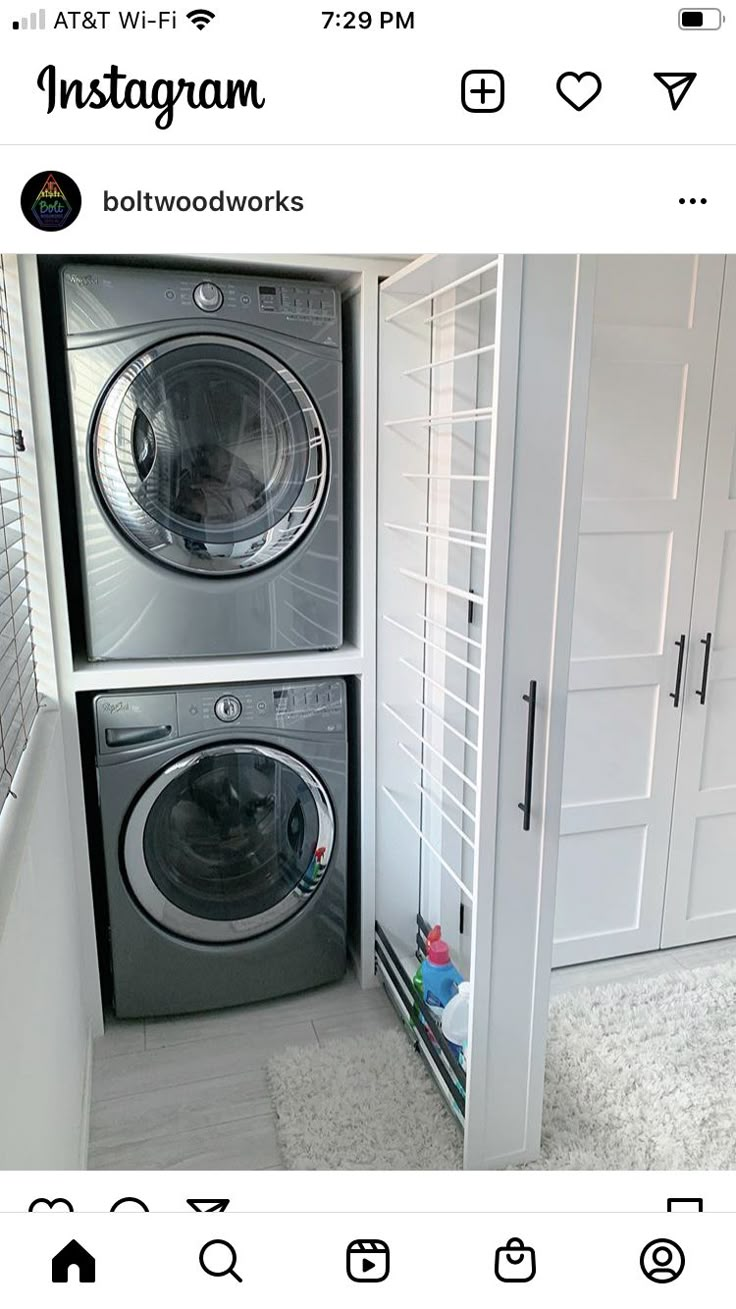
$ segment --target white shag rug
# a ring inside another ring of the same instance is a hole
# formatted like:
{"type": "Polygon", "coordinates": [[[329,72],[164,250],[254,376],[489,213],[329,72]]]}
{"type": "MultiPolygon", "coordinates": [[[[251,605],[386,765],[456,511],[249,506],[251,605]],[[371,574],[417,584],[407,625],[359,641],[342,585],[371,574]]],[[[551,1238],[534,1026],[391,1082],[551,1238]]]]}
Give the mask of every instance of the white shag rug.
{"type": "MultiPolygon", "coordinates": [[[[736,960],[712,967],[666,974],[629,983],[563,993],[552,999],[546,1076],[542,1155],[530,1168],[595,1170],[634,1169],[736,1169],[736,960]]],[[[462,1166],[461,1131],[438,1093],[422,1059],[405,1033],[397,1029],[363,1037],[336,1040],[319,1049],[291,1049],[272,1058],[268,1071],[284,1162],[287,1169],[454,1169],[462,1166]]]]}
{"type": "Polygon", "coordinates": [[[292,1048],[273,1057],[268,1064],[269,1083],[277,1117],[277,1128],[284,1162],[287,1169],[348,1170],[377,1170],[454,1169],[462,1167],[462,1134],[407,1033],[398,1028],[363,1036],[337,1039],[320,1048],[292,1048]]]}

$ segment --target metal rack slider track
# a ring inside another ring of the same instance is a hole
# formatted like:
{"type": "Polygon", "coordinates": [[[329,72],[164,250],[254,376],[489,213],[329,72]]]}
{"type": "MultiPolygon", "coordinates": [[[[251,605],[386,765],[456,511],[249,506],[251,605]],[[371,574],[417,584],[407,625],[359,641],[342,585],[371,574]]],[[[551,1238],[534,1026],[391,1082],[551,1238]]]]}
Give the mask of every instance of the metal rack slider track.
{"type": "MultiPolygon", "coordinates": [[[[391,966],[391,971],[410,998],[410,1006],[406,1005],[412,1018],[415,1004],[421,1013],[438,1046],[460,1085],[459,1089],[456,1085],[453,1094],[456,1099],[466,1088],[466,1075],[431,1010],[424,999],[412,985],[393,946],[380,924],[376,922],[375,926],[377,942],[391,966]]],[[[459,1106],[463,1108],[464,1098],[458,1101],[459,1106]]]]}
{"type": "Polygon", "coordinates": [[[400,984],[395,969],[390,962],[380,942],[376,939],[375,948],[376,962],[389,988],[389,997],[401,1010],[401,1016],[411,1030],[416,1051],[423,1054],[451,1107],[464,1126],[464,1091],[457,1086],[446,1066],[445,1061],[426,1033],[426,1029],[416,1023],[413,1004],[400,984]]]}

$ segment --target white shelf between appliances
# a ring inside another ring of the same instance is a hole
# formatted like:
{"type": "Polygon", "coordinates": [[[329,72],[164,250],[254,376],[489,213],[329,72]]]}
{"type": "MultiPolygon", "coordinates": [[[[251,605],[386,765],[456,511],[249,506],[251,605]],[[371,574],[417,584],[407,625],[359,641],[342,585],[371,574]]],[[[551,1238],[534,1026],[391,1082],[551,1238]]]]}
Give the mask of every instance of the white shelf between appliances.
{"type": "Polygon", "coordinates": [[[76,659],[72,673],[75,692],[166,686],[174,684],[180,686],[340,676],[361,676],[365,661],[357,646],[346,644],[338,650],[302,653],[296,657],[290,653],[270,655],[225,657],[216,659],[112,660],[93,662],[76,659]]]}

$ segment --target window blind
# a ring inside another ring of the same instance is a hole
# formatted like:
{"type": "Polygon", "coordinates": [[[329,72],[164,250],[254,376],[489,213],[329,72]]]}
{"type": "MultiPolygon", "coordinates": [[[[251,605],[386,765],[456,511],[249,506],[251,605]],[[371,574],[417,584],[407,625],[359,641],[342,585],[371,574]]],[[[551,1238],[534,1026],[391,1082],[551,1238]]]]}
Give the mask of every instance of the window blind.
{"type": "Polygon", "coordinates": [[[28,589],[23,514],[18,461],[22,454],[23,443],[19,431],[17,400],[10,337],[10,322],[4,260],[0,254],[0,810],[6,801],[38,707],[33,635],[28,589]]]}

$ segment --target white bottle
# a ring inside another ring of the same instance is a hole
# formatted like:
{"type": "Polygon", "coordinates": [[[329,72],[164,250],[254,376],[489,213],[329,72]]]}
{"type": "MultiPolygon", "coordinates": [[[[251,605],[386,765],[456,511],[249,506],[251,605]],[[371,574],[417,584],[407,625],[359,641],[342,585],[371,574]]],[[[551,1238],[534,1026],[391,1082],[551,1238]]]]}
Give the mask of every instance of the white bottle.
{"type": "Polygon", "coordinates": [[[458,1048],[463,1055],[468,1042],[469,1008],[471,987],[469,982],[464,981],[459,984],[457,993],[448,1003],[441,1014],[441,1026],[443,1034],[449,1043],[458,1048]]]}

